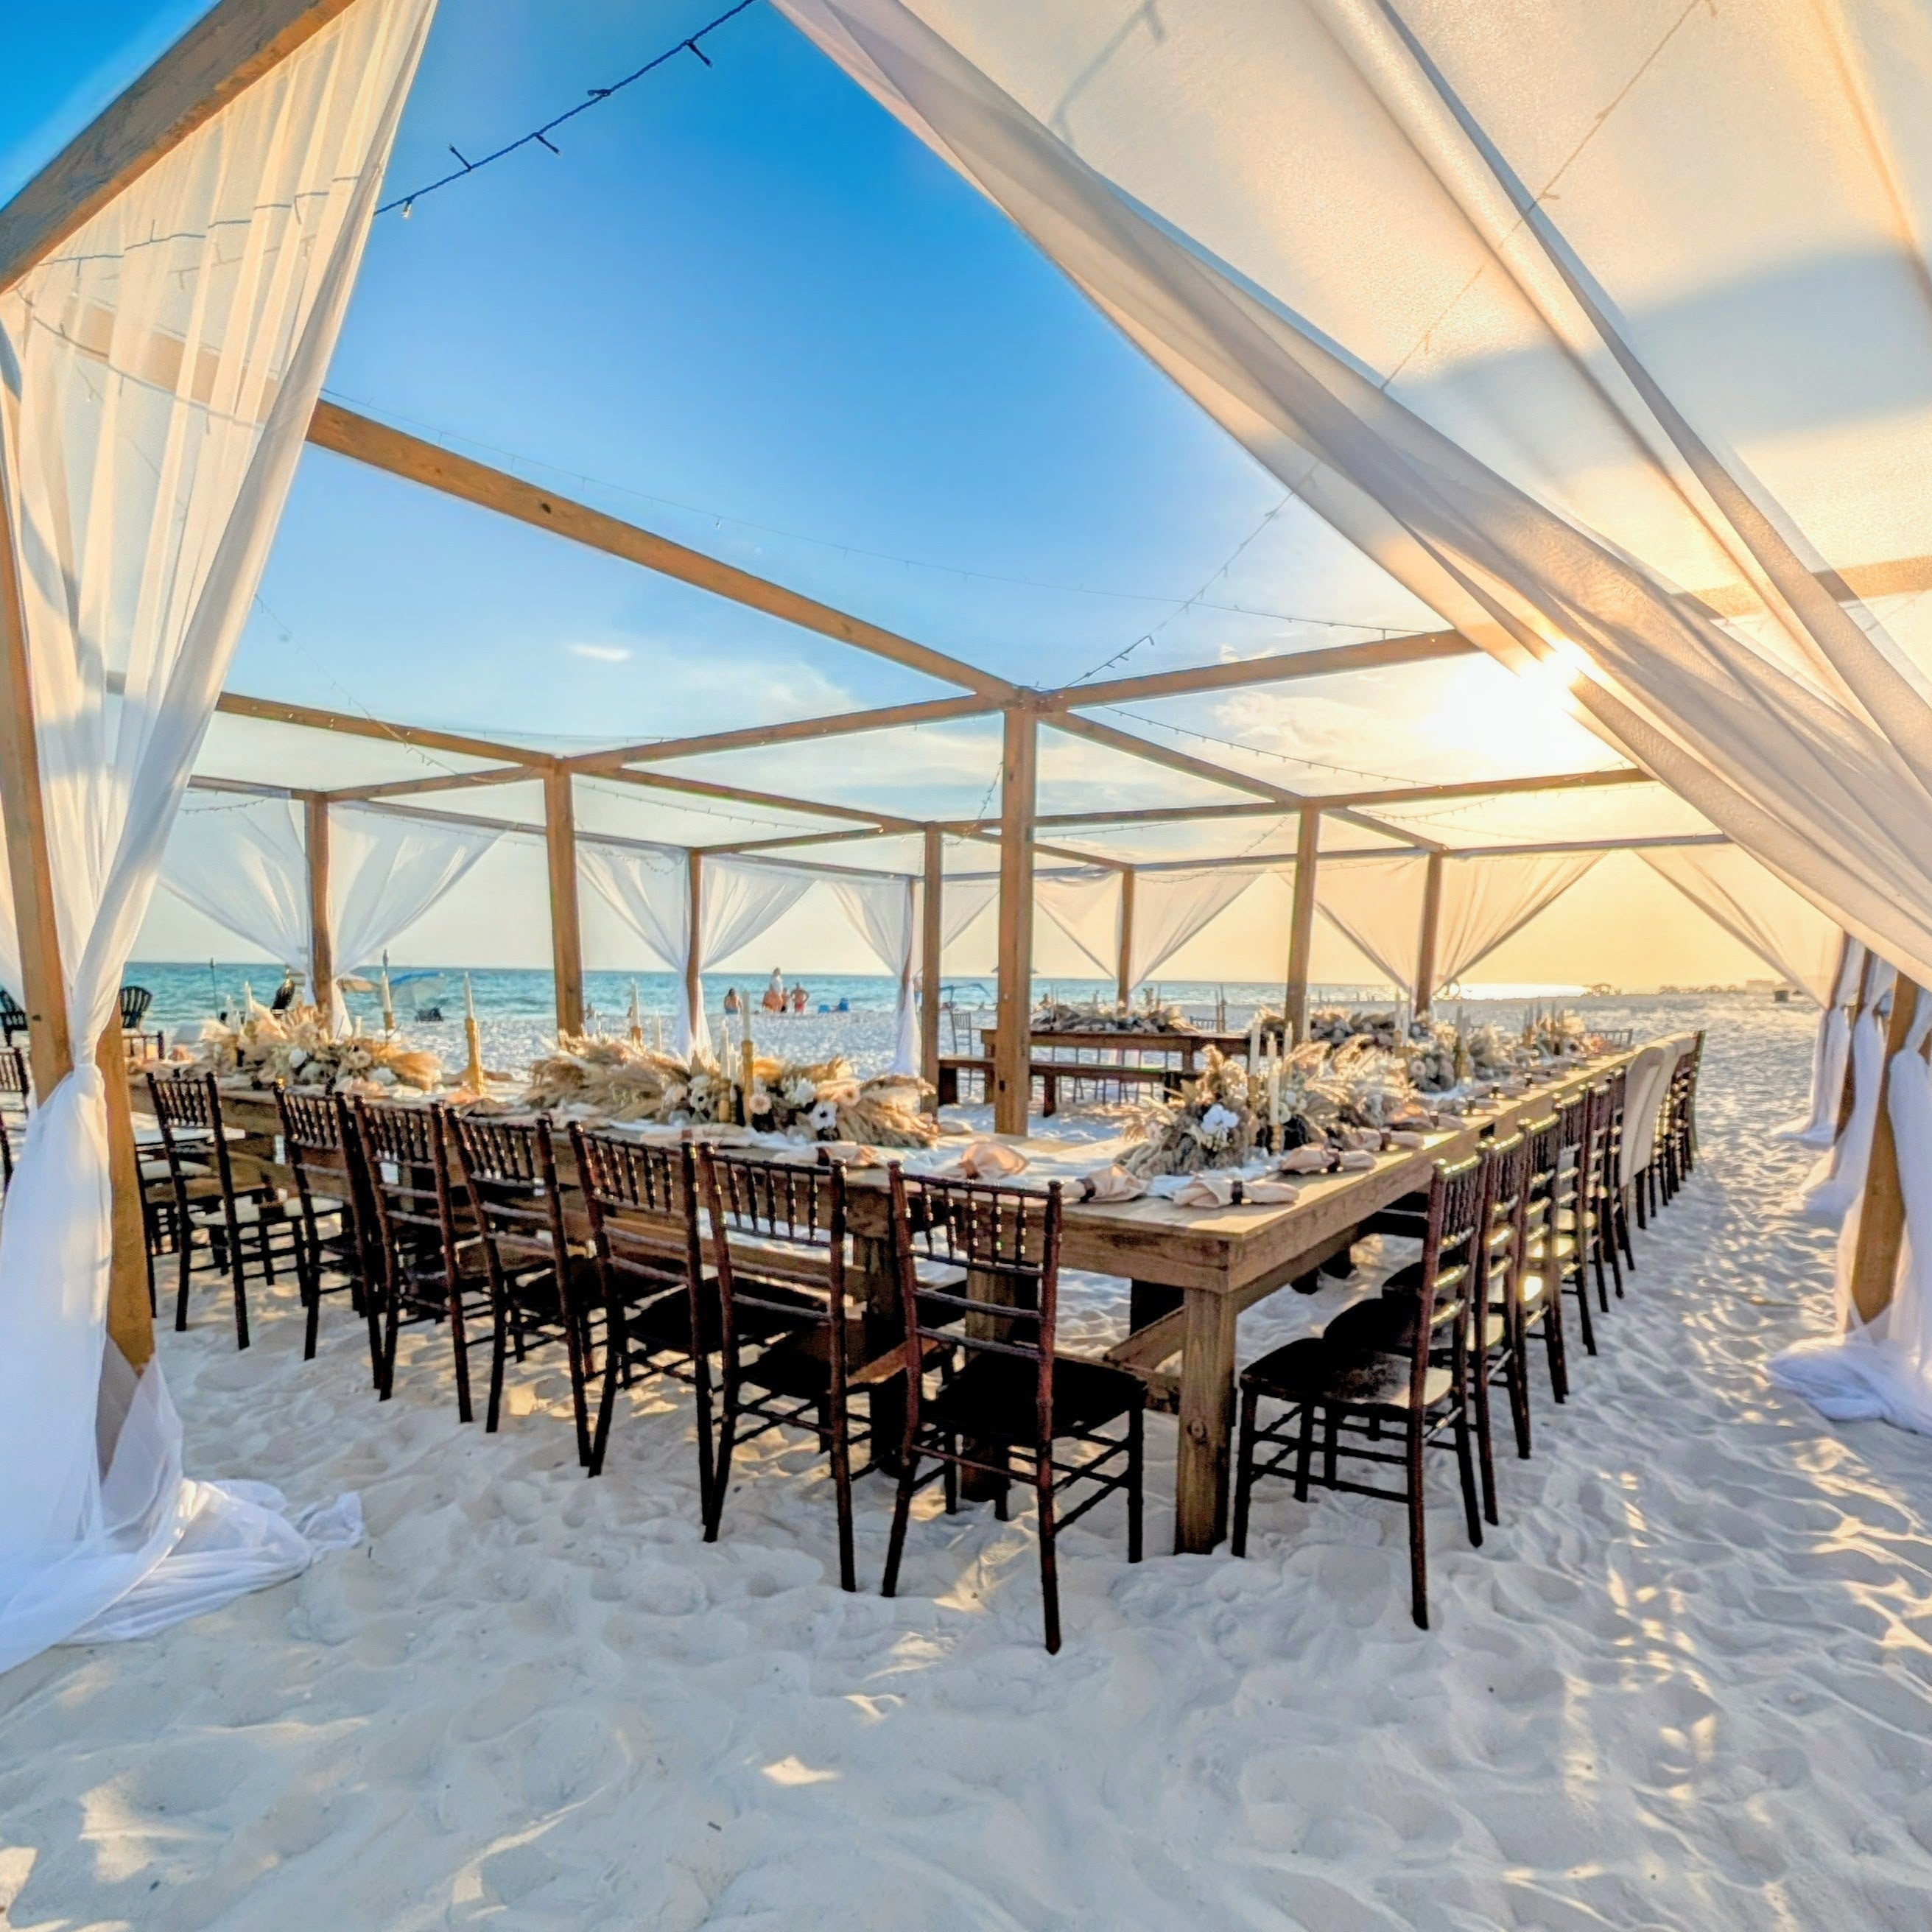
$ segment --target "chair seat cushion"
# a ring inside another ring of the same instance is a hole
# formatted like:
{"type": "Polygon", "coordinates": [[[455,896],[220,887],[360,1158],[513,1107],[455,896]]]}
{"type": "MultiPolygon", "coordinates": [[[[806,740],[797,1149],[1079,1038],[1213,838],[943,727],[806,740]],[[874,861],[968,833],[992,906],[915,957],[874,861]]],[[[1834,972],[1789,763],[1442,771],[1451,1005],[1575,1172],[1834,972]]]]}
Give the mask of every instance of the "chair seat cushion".
{"type": "MultiPolygon", "coordinates": [[[[233,1204],[236,1221],[242,1226],[286,1224],[300,1219],[300,1207],[296,1201],[250,1197],[238,1199],[233,1204]]],[[[190,1217],[200,1224],[212,1226],[225,1225],[226,1214],[219,1204],[190,1208],[190,1217]]]]}
{"type": "MultiPolygon", "coordinates": [[[[923,1406],[923,1420],[928,1428],[1018,1442],[1034,1440],[1036,1428],[1037,1369],[1032,1360],[981,1352],[923,1406]]],[[[1127,1414],[1144,1404],[1144,1384],[1126,1371],[1075,1358],[1059,1355],[1054,1364],[1052,1427],[1054,1436],[1094,1428],[1127,1414]]]]}
{"type": "MultiPolygon", "coordinates": [[[[1306,1339],[1285,1346],[1252,1364],[1241,1377],[1242,1385],[1288,1402],[1324,1402],[1348,1408],[1400,1413],[1409,1409],[1413,1394],[1413,1370],[1409,1357],[1370,1349],[1334,1346],[1320,1339],[1306,1339]]],[[[1426,1370],[1422,1393],[1424,1408],[1432,1406],[1449,1393],[1452,1378],[1448,1368],[1432,1365],[1426,1370]]]]}
{"type": "MultiPolygon", "coordinates": [[[[143,1159],[139,1162],[140,1177],[143,1183],[165,1181],[172,1178],[171,1171],[166,1159],[143,1159]]],[[[185,1178],[201,1178],[208,1176],[209,1170],[205,1163],[183,1160],[180,1164],[180,1172],[185,1178]]]]}

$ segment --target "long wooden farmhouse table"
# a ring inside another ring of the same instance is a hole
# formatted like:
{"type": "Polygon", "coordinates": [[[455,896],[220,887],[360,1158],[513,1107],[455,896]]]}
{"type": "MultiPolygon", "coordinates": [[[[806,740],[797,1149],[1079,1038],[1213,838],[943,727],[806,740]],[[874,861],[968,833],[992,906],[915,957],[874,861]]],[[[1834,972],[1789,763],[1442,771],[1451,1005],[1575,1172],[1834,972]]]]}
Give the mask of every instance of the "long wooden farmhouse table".
{"type": "MultiPolygon", "coordinates": [[[[1373,1215],[1426,1186],[1432,1165],[1473,1151],[1483,1139],[1547,1114],[1561,1100],[1627,1066],[1642,1048],[1634,1046],[1582,1061],[1467,1115],[1457,1130],[1430,1134],[1422,1148],[1384,1152],[1369,1170],[1303,1180],[1293,1204],[1195,1209],[1150,1198],[1113,1204],[1067,1202],[1064,1216],[1061,1256],[1064,1266],[1129,1279],[1131,1333],[1104,1358],[1139,1375],[1149,1385],[1151,1406],[1178,1416],[1174,1548],[1183,1553],[1210,1552],[1227,1533],[1230,1450],[1234,1414],[1236,1324],[1240,1312],[1304,1277],[1346,1250],[1373,1215]]],[[[898,1320],[897,1292],[884,1237],[885,1196],[880,1170],[853,1169],[848,1199],[854,1240],[853,1268],[877,1316],[888,1322],[898,1320]]],[[[224,1086],[224,1117],[256,1142],[272,1142],[278,1130],[273,1094],[257,1089],[224,1086]]],[[[874,1440],[884,1445],[896,1440],[897,1396],[883,1389],[874,1394],[874,1440]]],[[[1067,1158],[1068,1142],[1010,1138],[1020,1151],[1067,1158]]],[[[567,1139],[559,1139],[560,1175],[570,1186],[575,1178],[567,1139]]],[[[1688,1035],[1659,1041],[1671,1064],[1692,1044],[1688,1035]]],[[[135,1108],[148,1108],[145,1078],[134,1081],[135,1108]]],[[[272,1161],[272,1144],[258,1150],[272,1161]]]]}

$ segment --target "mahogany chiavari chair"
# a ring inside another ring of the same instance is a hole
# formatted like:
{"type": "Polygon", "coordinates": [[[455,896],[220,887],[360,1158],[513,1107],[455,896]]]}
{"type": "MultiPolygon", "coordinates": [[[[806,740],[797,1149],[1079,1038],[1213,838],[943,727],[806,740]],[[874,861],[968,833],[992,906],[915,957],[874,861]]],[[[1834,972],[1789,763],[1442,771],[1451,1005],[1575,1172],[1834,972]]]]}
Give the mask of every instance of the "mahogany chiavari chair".
{"type": "Polygon", "coordinates": [[[1425,1498],[1426,1451],[1439,1447],[1456,1455],[1468,1540],[1480,1547],[1484,1535],[1472,1454],[1470,1410],[1472,1314],[1484,1291],[1485,1233],[1492,1222],[1492,1155],[1436,1166],[1428,1191],[1421,1256],[1404,1287],[1356,1303],[1338,1314],[1321,1336],[1290,1343],[1250,1365],[1241,1376],[1232,1552],[1246,1555],[1253,1488],[1258,1477],[1292,1474],[1297,1501],[1305,1502],[1310,1485],[1402,1503],[1408,1512],[1412,1618],[1420,1628],[1428,1628],[1425,1498]],[[1400,1470],[1402,1486],[1394,1489],[1343,1475],[1343,1460],[1400,1470]],[[1281,1412],[1264,1426],[1258,1414],[1262,1400],[1281,1406],[1281,1412]],[[1315,1456],[1317,1428],[1322,1439],[1318,1473],[1315,1456]]]}
{"type": "Polygon", "coordinates": [[[374,1297],[367,1291],[369,1277],[367,1184],[346,1102],[338,1094],[296,1093],[278,1084],[276,1095],[284,1157],[295,1178],[302,1238],[297,1253],[298,1274],[305,1310],[304,1359],[313,1359],[316,1353],[321,1302],[325,1294],[348,1294],[353,1311],[368,1323],[373,1377],[380,1361],[380,1347],[374,1297]]]}
{"type": "Polygon", "coordinates": [[[1144,1384],[1126,1371],[1057,1352],[1057,1304],[1062,1199],[1058,1181],[1040,1192],[964,1181],[908,1180],[896,1163],[887,1170],[904,1326],[905,1436],[883,1594],[895,1594],[922,1462],[944,1478],[946,1509],[956,1509],[959,1472],[991,1480],[1000,1515],[1016,1458],[1036,1495],[1046,1648],[1055,1653],[1062,1643],[1055,1544],[1059,1533],[1113,1494],[1124,1491],[1128,1509],[1128,1562],[1138,1562],[1142,1549],[1144,1384]],[[950,1261],[964,1276],[949,1281],[920,1268],[914,1228],[926,1231],[928,1257],[950,1261]],[[956,1354],[962,1364],[928,1394],[925,1372],[956,1354]],[[1064,1514],[1060,1498],[1077,1486],[1088,1492],[1064,1514]]]}

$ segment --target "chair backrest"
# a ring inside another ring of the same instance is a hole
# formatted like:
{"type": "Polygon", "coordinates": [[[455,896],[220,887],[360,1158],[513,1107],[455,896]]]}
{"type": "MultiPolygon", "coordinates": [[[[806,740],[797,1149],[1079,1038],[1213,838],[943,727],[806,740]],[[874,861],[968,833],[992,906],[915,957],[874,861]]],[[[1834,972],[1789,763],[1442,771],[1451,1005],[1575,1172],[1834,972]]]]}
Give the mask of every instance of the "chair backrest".
{"type": "Polygon", "coordinates": [[[1625,1186],[1650,1162],[1654,1153],[1659,1112],[1674,1056],[1671,1049],[1654,1045],[1642,1048],[1630,1066],[1626,1076],[1625,1124],[1618,1182],[1625,1186]]]}
{"type": "Polygon", "coordinates": [[[346,1101],[337,1094],[297,1093],[278,1084],[276,1095],[285,1159],[294,1176],[305,1222],[314,1231],[318,1195],[341,1202],[358,1256],[367,1272],[371,1209],[366,1171],[346,1101]]]}
{"type": "Polygon", "coordinates": [[[1493,1166],[1486,1152],[1436,1164],[1432,1172],[1424,1230],[1424,1249],[1418,1283],[1413,1291],[1358,1301],[1338,1314],[1324,1330],[1324,1342],[1343,1353],[1358,1348],[1408,1355],[1410,1362],[1412,1402],[1420,1410],[1432,1351],[1452,1340],[1459,1362],[1468,1328],[1462,1312],[1476,1293],[1482,1233],[1487,1224],[1493,1166]]]}
{"type": "Polygon", "coordinates": [[[906,1178],[896,1162],[887,1170],[904,1328],[909,1405],[914,1411],[926,1342],[940,1340],[964,1349],[969,1363],[974,1355],[997,1355],[1031,1366],[1035,1377],[1040,1441],[1050,1440],[1063,1203],[1060,1183],[1050,1183],[1045,1193],[982,1183],[906,1178]],[[916,1273],[915,1228],[927,1229],[949,1259],[967,1271],[958,1286],[922,1283],[916,1273]]]}
{"type": "Polygon", "coordinates": [[[10,1042],[15,1033],[27,1030],[29,1022],[26,1012],[4,988],[0,988],[0,1033],[10,1042]]]}
{"type": "Polygon", "coordinates": [[[699,1190],[694,1153],[688,1138],[672,1145],[647,1145],[627,1135],[590,1130],[572,1122],[570,1132],[578,1178],[608,1303],[613,1306],[681,1285],[697,1295],[704,1279],[699,1190]]]}
{"type": "Polygon", "coordinates": [[[151,1072],[147,1077],[154,1114],[160,1129],[164,1154],[178,1196],[184,1198],[189,1162],[206,1162],[220,1181],[224,1199],[232,1208],[234,1195],[233,1176],[216,1079],[213,1074],[182,1072],[162,1076],[151,1072]]]}
{"type": "Polygon", "coordinates": [[[17,1102],[22,1113],[28,1109],[32,1096],[30,1067],[25,1048],[8,1046],[0,1048],[0,1102],[17,1102]]]}
{"type": "Polygon", "coordinates": [[[1519,1131],[1487,1145],[1482,1156],[1486,1170],[1482,1274],[1492,1302],[1513,1300],[1519,1288],[1525,1246],[1525,1219],[1530,1196],[1531,1148],[1526,1132],[1519,1131]]]}
{"type": "Polygon", "coordinates": [[[486,1267],[496,1292],[507,1294],[513,1277],[536,1266],[548,1266],[554,1274],[560,1305],[567,1298],[569,1274],[566,1231],[548,1120],[514,1121],[452,1112],[446,1118],[446,1128],[460,1174],[483,1244],[486,1267]]]}
{"type": "MultiPolygon", "coordinates": [[[[772,1162],[724,1154],[700,1143],[695,1154],[700,1196],[710,1226],[719,1295],[724,1357],[728,1377],[736,1375],[740,1310],[748,1309],[786,1318],[796,1326],[816,1322],[842,1336],[848,1318],[846,1292],[846,1182],[842,1167],[772,1162]],[[799,1289],[806,1289],[813,1306],[801,1308],[799,1289]]],[[[833,1400],[843,1396],[846,1350],[836,1346],[830,1349],[833,1400]]]]}
{"type": "Polygon", "coordinates": [[[1560,1190],[1565,1160],[1562,1112],[1554,1112],[1524,1123],[1520,1130],[1526,1148],[1526,1178],[1520,1220],[1522,1249],[1526,1256],[1531,1248],[1552,1234],[1556,1227],[1560,1190]]]}
{"type": "Polygon", "coordinates": [[[456,1267],[456,1252],[461,1234],[452,1184],[445,1110],[440,1106],[368,1102],[358,1097],[352,1102],[352,1115],[366,1171],[382,1265],[394,1288],[405,1270],[432,1249],[438,1252],[446,1276],[456,1267]]]}
{"type": "Polygon", "coordinates": [[[152,1004],[153,995],[150,990],[136,986],[123,986],[119,990],[118,998],[120,1020],[124,1030],[131,1032],[139,1030],[152,1004]]]}

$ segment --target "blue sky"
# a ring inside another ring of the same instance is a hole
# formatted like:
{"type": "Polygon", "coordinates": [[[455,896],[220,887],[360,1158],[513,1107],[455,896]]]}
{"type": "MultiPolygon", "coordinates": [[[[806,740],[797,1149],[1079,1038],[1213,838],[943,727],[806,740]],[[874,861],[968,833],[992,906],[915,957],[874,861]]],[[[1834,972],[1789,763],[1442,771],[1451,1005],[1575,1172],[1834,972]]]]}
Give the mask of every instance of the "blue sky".
{"type": "MultiPolygon", "coordinates": [[[[1430,626],[1432,617],[1320,526],[1121,338],[1006,221],[762,4],[709,39],[710,70],[686,55],[562,131],[560,158],[530,149],[376,224],[327,392],[1023,682],[1070,682],[1123,652],[1135,671],[1430,626]]],[[[230,682],[232,688],[540,741],[645,738],[940,694],[921,676],[314,450],[308,452],[230,682]]],[[[1346,784],[1342,769],[1419,779],[1604,763],[1602,749],[1486,662],[1164,704],[1114,722],[1314,790],[1346,784]],[[1256,748],[1247,754],[1174,736],[1174,724],[1256,748]]],[[[710,19],[718,0],[467,0],[444,6],[408,106],[387,189],[399,194],[530,128],[710,19]]],[[[10,26],[12,74],[0,104],[0,193],[10,193],[200,10],[145,0],[95,0],[86,9],[38,10],[10,26]]],[[[715,762],[709,775],[909,812],[973,811],[998,768],[997,729],[975,722],[715,762]]],[[[1224,797],[1196,781],[1050,734],[1042,752],[1042,807],[1224,797]]],[[[237,775],[348,784],[394,769],[377,749],[276,738],[229,730],[210,742],[237,775]]],[[[1482,808],[1485,836],[1564,834],[1504,805],[1482,808]]],[[[662,836],[750,836],[688,820],[662,836]]]]}

